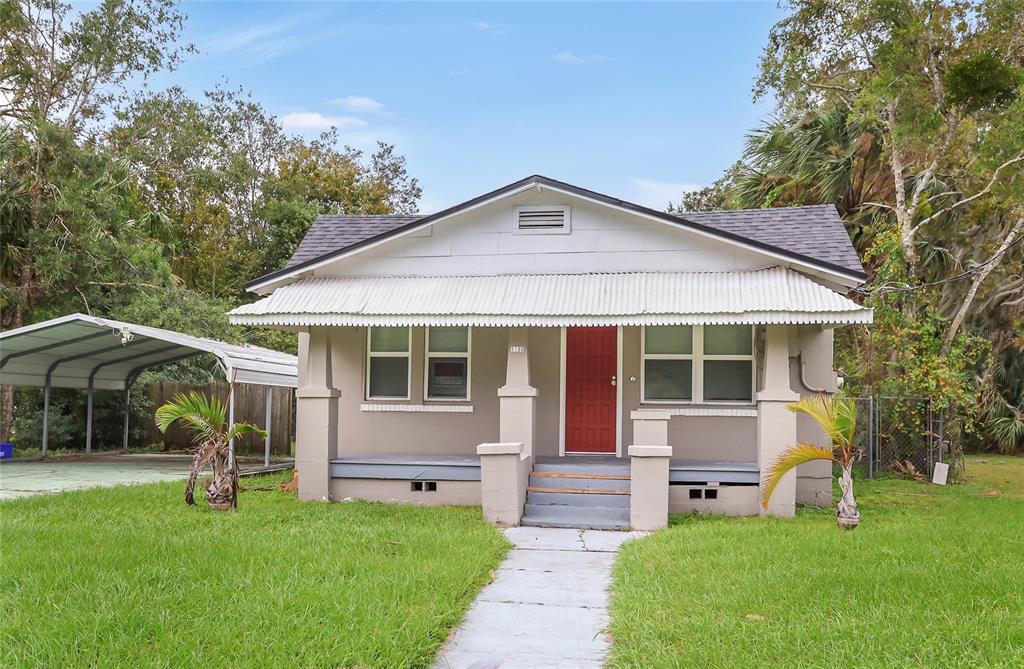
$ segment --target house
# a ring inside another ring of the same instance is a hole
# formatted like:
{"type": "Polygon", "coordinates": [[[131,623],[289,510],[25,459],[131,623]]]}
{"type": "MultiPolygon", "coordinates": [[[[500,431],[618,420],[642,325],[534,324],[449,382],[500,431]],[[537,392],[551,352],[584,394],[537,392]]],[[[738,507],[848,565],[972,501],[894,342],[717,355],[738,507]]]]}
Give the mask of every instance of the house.
{"type": "MultiPolygon", "coordinates": [[[[498,524],[650,528],[664,526],[669,512],[757,514],[760,473],[782,449],[798,441],[827,443],[814,423],[785,409],[801,395],[835,391],[833,327],[871,322],[872,312],[845,297],[866,275],[834,206],[669,214],[541,176],[531,176],[435,214],[419,216],[320,216],[285,267],[252,281],[246,288],[265,297],[229,312],[232,323],[298,331],[300,353],[296,449],[300,498],[332,500],[355,498],[423,504],[482,504],[486,518],[498,524]]],[[[767,513],[790,516],[797,502],[831,504],[831,469],[813,462],[788,475],[774,495],[767,513]]]]}

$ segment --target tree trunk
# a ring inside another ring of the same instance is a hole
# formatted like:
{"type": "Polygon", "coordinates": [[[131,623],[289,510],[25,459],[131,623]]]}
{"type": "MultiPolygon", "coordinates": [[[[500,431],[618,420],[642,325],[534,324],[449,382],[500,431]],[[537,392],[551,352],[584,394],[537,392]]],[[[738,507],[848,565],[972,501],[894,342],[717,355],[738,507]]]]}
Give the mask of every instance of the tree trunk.
{"type": "Polygon", "coordinates": [[[853,529],[857,527],[859,523],[859,514],[853,490],[852,469],[852,464],[842,466],[842,473],[839,482],[841,494],[837,509],[837,521],[840,528],[847,529],[853,529]]]}
{"type": "Polygon", "coordinates": [[[1016,240],[1018,235],[1024,227],[1024,216],[1021,216],[1011,228],[997,250],[980,271],[976,274],[958,311],[946,332],[941,350],[941,355],[945,356],[958,332],[980,287],[990,273],[998,266],[1000,257],[1004,254],[1010,245],[1016,240]]]}
{"type": "Polygon", "coordinates": [[[233,467],[231,472],[227,471],[226,454],[217,453],[213,460],[213,476],[206,486],[206,499],[211,509],[225,510],[236,507],[235,497],[237,486],[237,479],[233,467]]]}
{"type": "MultiPolygon", "coordinates": [[[[20,294],[14,305],[13,313],[9,323],[5,323],[5,329],[16,329],[24,325],[26,311],[31,307],[33,295],[32,284],[33,278],[31,265],[26,262],[22,267],[20,273],[20,294]]],[[[0,400],[0,441],[9,441],[12,432],[14,405],[14,386],[4,385],[2,389],[2,400],[0,400]]]]}
{"type": "Polygon", "coordinates": [[[11,436],[13,420],[14,396],[14,386],[4,385],[2,388],[2,399],[0,399],[0,432],[0,442],[8,442],[11,436]]]}

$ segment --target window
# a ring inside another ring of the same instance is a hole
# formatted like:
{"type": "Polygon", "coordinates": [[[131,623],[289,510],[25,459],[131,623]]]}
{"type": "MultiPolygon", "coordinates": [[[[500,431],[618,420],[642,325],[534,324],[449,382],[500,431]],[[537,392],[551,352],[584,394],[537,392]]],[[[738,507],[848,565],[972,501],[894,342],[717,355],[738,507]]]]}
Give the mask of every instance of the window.
{"type": "Polygon", "coordinates": [[[410,363],[410,327],[371,327],[368,331],[368,350],[367,397],[373,399],[409,399],[410,363]]]}
{"type": "Polygon", "coordinates": [[[644,394],[644,401],[691,401],[693,397],[693,326],[658,326],[644,328],[643,336],[644,394]]]}
{"type": "Polygon", "coordinates": [[[703,331],[703,397],[704,401],[750,402],[753,398],[753,368],[754,364],[752,327],[744,325],[730,325],[728,326],[704,326],[703,331]]]}
{"type": "Polygon", "coordinates": [[[469,400],[470,331],[468,327],[427,327],[425,397],[426,399],[469,400]]]}
{"type": "Polygon", "coordinates": [[[644,402],[661,403],[684,402],[737,402],[750,403],[753,399],[754,374],[753,327],[745,325],[722,326],[650,326],[642,329],[642,398],[644,402]]]}

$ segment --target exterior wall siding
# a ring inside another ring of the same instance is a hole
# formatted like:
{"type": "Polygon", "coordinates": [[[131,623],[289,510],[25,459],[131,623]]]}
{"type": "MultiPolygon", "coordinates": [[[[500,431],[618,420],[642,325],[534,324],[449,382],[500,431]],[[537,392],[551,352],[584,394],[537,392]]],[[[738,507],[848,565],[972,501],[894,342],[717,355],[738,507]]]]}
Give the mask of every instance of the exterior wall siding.
{"type": "MultiPolygon", "coordinates": [[[[341,391],[339,402],[338,455],[361,453],[459,454],[475,455],[477,445],[498,440],[498,388],[505,384],[508,332],[507,328],[472,328],[470,402],[426,400],[424,394],[425,328],[411,328],[411,379],[409,400],[366,400],[365,393],[366,354],[366,328],[329,328],[333,350],[333,381],[341,391]],[[397,411],[362,411],[363,404],[403,407],[456,405],[471,407],[471,412],[397,411]]],[[[529,337],[531,382],[538,389],[536,454],[544,457],[558,455],[559,391],[559,331],[553,328],[532,328],[529,337]]]]}
{"type": "MultiPolygon", "coordinates": [[[[674,416],[669,420],[668,443],[673,449],[672,458],[714,460],[732,462],[756,462],[756,418],[743,416],[674,416]]],[[[732,408],[754,409],[756,405],[700,405],[684,404],[672,405],[656,404],[644,405],[641,400],[640,380],[641,370],[641,327],[625,327],[623,331],[622,384],[623,444],[627,446],[633,444],[633,434],[630,412],[641,408],[654,410],[685,407],[713,409],[732,408]]]]}
{"type": "Polygon", "coordinates": [[[373,479],[333,478],[330,484],[331,499],[337,501],[349,499],[359,499],[371,501],[414,504],[424,506],[458,505],[463,506],[479,506],[481,502],[481,489],[479,481],[438,481],[436,491],[424,492],[411,490],[409,481],[399,480],[373,479]]]}
{"type": "MultiPolygon", "coordinates": [[[[792,345],[799,357],[791,357],[790,366],[791,387],[802,396],[818,395],[817,390],[805,387],[801,379],[801,362],[804,366],[803,376],[809,385],[831,392],[837,391],[836,378],[833,368],[833,330],[807,326],[796,329],[792,345]]],[[[824,460],[804,464],[797,468],[796,502],[826,507],[832,504],[832,465],[824,460]]],[[[801,414],[797,416],[797,436],[799,441],[827,447],[830,443],[823,430],[808,416],[801,414]]]]}
{"type": "Polygon", "coordinates": [[[316,276],[445,275],[473,275],[634,271],[684,271],[756,269],[784,263],[752,251],[684,229],[553,192],[532,189],[505,200],[498,205],[467,212],[434,225],[429,229],[391,240],[316,271],[316,276]],[[522,205],[549,205],[571,205],[571,232],[567,234],[519,234],[514,231],[514,207],[522,205]]]}
{"type": "MultiPolygon", "coordinates": [[[[310,356],[309,346],[329,340],[332,347],[332,379],[339,389],[338,454],[375,453],[448,454],[475,455],[477,444],[495,441],[498,436],[498,388],[505,383],[508,337],[508,328],[472,328],[471,399],[470,403],[424,400],[424,328],[412,328],[410,400],[404,401],[373,400],[372,405],[470,405],[472,412],[364,411],[365,398],[366,328],[328,328],[327,337],[310,338],[308,334],[300,333],[300,381],[309,377],[308,362],[323,356],[310,356]]],[[[756,461],[756,418],[748,416],[673,416],[669,422],[669,443],[673,448],[673,458],[735,462],[756,461]]],[[[556,457],[559,453],[561,335],[559,328],[531,328],[529,335],[531,382],[538,390],[535,455],[556,457]]],[[[667,405],[643,405],[640,400],[640,327],[623,327],[622,392],[622,449],[633,443],[631,411],[643,408],[667,409],[667,405]]],[[[809,384],[835,382],[831,364],[832,331],[808,327],[795,332],[793,354],[806,349],[804,359],[809,384]]],[[[831,502],[831,473],[827,463],[811,463],[798,469],[798,494],[800,501],[825,504],[831,502]]],[[[799,417],[799,439],[824,444],[824,435],[808,418],[799,417]]],[[[791,359],[791,387],[809,395],[800,383],[799,359],[791,359]]],[[[671,405],[712,409],[733,408],[752,409],[754,405],[671,405]]],[[[760,374],[760,361],[754,363],[760,374]]]]}

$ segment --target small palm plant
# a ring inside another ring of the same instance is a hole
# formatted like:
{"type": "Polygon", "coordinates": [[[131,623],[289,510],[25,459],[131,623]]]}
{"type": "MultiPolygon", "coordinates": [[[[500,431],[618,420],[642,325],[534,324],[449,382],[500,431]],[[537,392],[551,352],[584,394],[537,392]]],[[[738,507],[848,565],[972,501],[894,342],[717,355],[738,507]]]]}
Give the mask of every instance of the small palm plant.
{"type": "Polygon", "coordinates": [[[766,510],[772,494],[784,475],[799,465],[816,460],[825,460],[838,464],[841,469],[840,484],[841,494],[837,509],[837,521],[840,528],[853,529],[859,524],[859,514],[853,490],[852,467],[857,455],[854,445],[857,410],[855,402],[839,396],[830,398],[822,395],[803,398],[798,402],[787,405],[789,410],[806,414],[815,420],[832,442],[832,447],[823,447],[805,443],[797,444],[788,448],[771,464],[764,478],[761,497],[762,505],[766,510]]]}
{"type": "Polygon", "coordinates": [[[185,502],[190,505],[194,504],[194,487],[199,474],[208,464],[212,464],[213,478],[205,485],[207,502],[211,508],[222,510],[237,507],[238,478],[236,461],[229,464],[229,444],[231,440],[244,434],[255,433],[265,437],[265,431],[249,423],[241,422],[226,426],[226,413],[224,403],[215,397],[209,398],[193,390],[187,394],[179,394],[166,404],[158,408],[155,415],[158,428],[164,433],[175,421],[181,421],[194,433],[193,441],[196,445],[194,456],[185,489],[185,502]]]}

